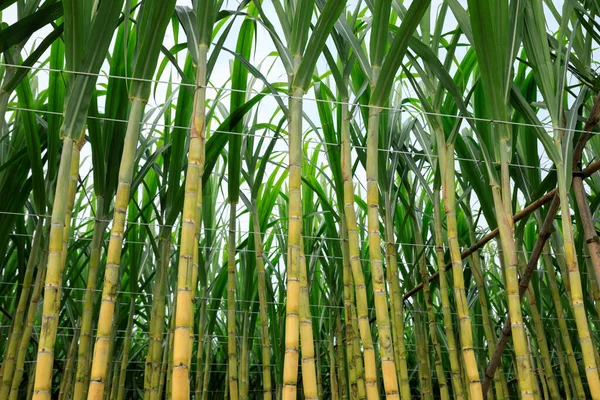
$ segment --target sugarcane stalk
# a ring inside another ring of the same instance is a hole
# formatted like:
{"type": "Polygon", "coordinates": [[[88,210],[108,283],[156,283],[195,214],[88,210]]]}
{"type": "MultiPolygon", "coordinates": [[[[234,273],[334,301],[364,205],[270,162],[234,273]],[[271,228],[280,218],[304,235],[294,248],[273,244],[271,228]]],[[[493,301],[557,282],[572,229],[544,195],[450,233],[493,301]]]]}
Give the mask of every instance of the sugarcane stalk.
{"type": "MultiPolygon", "coordinates": [[[[532,202],[520,211],[513,215],[513,221],[515,223],[530,215],[541,207],[552,201],[557,192],[557,187],[549,192],[532,202]]],[[[488,233],[470,248],[461,253],[461,258],[463,259],[473,254],[473,252],[482,248],[493,239],[497,237],[500,229],[496,228],[488,233]]],[[[581,173],[583,178],[587,178],[600,169],[600,159],[587,166],[581,173]]],[[[421,282],[403,296],[404,302],[424,288],[421,282]]],[[[430,276],[429,281],[431,282],[439,278],[439,272],[438,272],[430,276]]],[[[445,270],[448,270],[452,268],[452,264],[448,262],[445,266],[445,270]]]]}
{"type": "Polygon", "coordinates": [[[309,295],[309,286],[306,259],[304,252],[304,247],[302,237],[300,243],[300,284],[299,315],[301,350],[302,359],[301,364],[302,371],[303,393],[304,398],[308,400],[315,400],[320,398],[318,391],[318,377],[316,373],[314,342],[310,310],[309,295]]]}
{"type": "MultiPolygon", "coordinates": [[[[92,335],[94,308],[94,301],[96,297],[97,279],[97,273],[100,260],[103,242],[104,234],[108,224],[105,220],[106,216],[102,215],[98,215],[94,223],[90,253],[90,258],[86,288],[83,300],[82,320],[80,332],[77,360],[77,365],[75,378],[74,399],[82,399],[86,397],[87,391],[89,384],[90,351],[93,338],[92,335]]],[[[97,210],[104,210],[104,199],[99,197],[97,201],[97,210]]]]}
{"type": "Polygon", "coordinates": [[[414,327],[418,375],[420,386],[420,391],[421,399],[425,400],[429,400],[433,399],[432,386],[430,377],[431,373],[429,366],[429,354],[428,349],[429,347],[427,337],[424,331],[423,311],[420,306],[420,304],[415,304],[415,308],[413,309],[414,327]]]}
{"type": "Polygon", "coordinates": [[[264,400],[272,400],[271,367],[271,350],[270,346],[268,313],[266,297],[266,282],[263,251],[262,234],[260,226],[257,203],[256,199],[252,199],[251,206],[251,210],[254,234],[255,258],[257,273],[257,277],[259,304],[259,310],[260,324],[262,368],[263,390],[263,396],[264,400]]]}
{"type": "Polygon", "coordinates": [[[298,371],[299,349],[300,275],[301,266],[302,216],[301,189],[302,159],[302,98],[305,92],[300,88],[293,90],[289,103],[289,176],[288,180],[289,190],[289,203],[287,281],[286,310],[284,367],[283,374],[283,389],[282,396],[283,400],[292,400],[296,398],[298,371]]]}
{"type": "MultiPolygon", "coordinates": [[[[436,258],[439,276],[440,286],[440,294],[442,309],[444,328],[446,334],[447,348],[449,355],[451,371],[451,379],[454,398],[464,398],[463,387],[461,376],[461,371],[453,327],[447,284],[446,270],[444,262],[444,252],[442,230],[442,221],[440,195],[439,187],[434,193],[434,222],[435,228],[436,258]]],[[[440,160],[440,168],[442,164],[440,160]]]]}
{"type": "MultiPolygon", "coordinates": [[[[172,333],[173,329],[169,328],[166,333],[165,344],[163,347],[162,363],[159,381],[159,388],[158,392],[162,398],[165,386],[165,380],[167,375],[173,368],[169,368],[171,360],[169,351],[172,350],[172,333]]],[[[170,310],[171,319],[173,322],[172,314],[173,308],[172,306],[170,310]]],[[[169,392],[167,390],[167,397],[169,392]]]]}
{"type": "Polygon", "coordinates": [[[205,107],[207,75],[206,70],[208,47],[201,44],[198,48],[198,64],[196,80],[197,87],[194,99],[194,111],[189,148],[182,221],[182,229],[177,282],[177,306],[175,310],[175,321],[173,365],[172,397],[177,400],[182,399],[188,400],[190,396],[189,362],[192,344],[190,340],[190,328],[192,324],[193,259],[196,236],[197,197],[202,195],[202,187],[200,183],[204,170],[206,131],[206,122],[205,107]]]}
{"type": "Polygon", "coordinates": [[[534,382],[531,378],[531,366],[526,334],[521,309],[521,297],[519,287],[517,252],[514,237],[514,224],[512,214],[510,194],[510,179],[508,169],[508,144],[509,138],[507,125],[501,128],[501,136],[499,140],[501,161],[501,186],[495,183],[492,184],[493,201],[500,234],[500,240],[503,254],[505,287],[507,294],[509,313],[511,317],[511,330],[513,338],[513,344],[516,361],[516,368],[520,393],[522,398],[534,398],[534,382]]]}
{"type": "MultiPolygon", "coordinates": [[[[531,204],[513,217],[514,222],[530,214],[549,201],[552,201],[540,230],[526,269],[519,283],[519,296],[522,297],[529,284],[532,273],[542,252],[546,250],[545,263],[550,279],[555,278],[550,283],[552,296],[556,312],[562,314],[562,306],[558,306],[560,302],[554,272],[548,251],[545,245],[551,234],[554,219],[560,205],[558,187],[531,204]]],[[[573,162],[573,170],[578,171],[584,147],[590,137],[590,133],[597,124],[600,117],[600,97],[595,100],[593,110],[585,124],[584,132],[580,137],[574,149],[573,162]]],[[[559,323],[569,367],[577,395],[583,398],[583,388],[569,338],[564,318],[558,318],[559,323]]],[[[495,352],[486,369],[483,380],[483,392],[486,394],[495,370],[501,359],[501,355],[508,340],[510,322],[508,318],[501,332],[495,352]]],[[[596,162],[584,169],[581,174],[583,178],[588,177],[600,168],[600,163],[596,162]]],[[[571,287],[569,282],[571,274],[563,273],[565,287],[572,305],[571,287]]],[[[478,243],[484,242],[491,233],[478,243]]],[[[560,258],[558,263],[562,265],[560,258]]]]}
{"type": "Polygon", "coordinates": [[[27,354],[27,350],[33,330],[36,317],[38,304],[42,293],[43,283],[45,280],[46,270],[45,266],[48,259],[48,251],[44,250],[47,243],[47,236],[45,233],[44,238],[44,245],[41,253],[38,271],[36,275],[35,281],[28,307],[24,330],[20,339],[14,375],[13,377],[9,399],[16,400],[19,398],[19,391],[25,370],[25,363],[27,354]]]}
{"type": "Polygon", "coordinates": [[[198,341],[197,356],[196,383],[195,392],[195,399],[199,399],[201,398],[203,378],[203,369],[208,367],[203,363],[204,352],[204,348],[206,337],[205,333],[206,325],[206,308],[205,289],[203,286],[201,289],[200,303],[201,301],[200,311],[198,333],[199,337],[198,341]]]}
{"type": "Polygon", "coordinates": [[[540,313],[537,308],[537,304],[532,286],[530,285],[526,293],[527,302],[529,302],[531,315],[534,325],[536,337],[536,343],[540,353],[538,356],[541,362],[538,363],[544,368],[539,367],[540,375],[543,373],[545,379],[541,379],[546,386],[547,393],[543,396],[545,398],[560,399],[560,394],[557,383],[552,370],[552,366],[550,358],[550,354],[546,337],[545,331],[540,313]]]}
{"type": "Polygon", "coordinates": [[[238,398],[241,387],[238,390],[239,381],[238,373],[237,352],[236,329],[236,306],[235,302],[236,286],[236,263],[235,256],[236,252],[235,247],[236,239],[235,235],[236,231],[236,214],[237,203],[229,202],[230,209],[229,230],[227,250],[228,258],[227,269],[228,273],[227,288],[227,326],[228,348],[228,356],[229,386],[232,400],[234,400],[238,398]]]}
{"type": "MultiPolygon", "coordinates": [[[[172,391],[173,383],[173,374],[174,358],[173,354],[174,346],[174,334],[176,321],[175,316],[173,311],[176,309],[177,296],[175,296],[175,301],[172,307],[172,311],[170,317],[170,324],[168,345],[168,349],[167,353],[168,357],[168,364],[166,380],[166,396],[167,400],[172,399],[173,389],[172,391]]],[[[162,393],[162,391],[159,392],[162,393]]]]}
{"type": "Polygon", "coordinates": [[[44,218],[40,217],[37,222],[29,256],[23,280],[16,311],[13,320],[5,353],[2,364],[2,376],[0,392],[0,399],[5,400],[9,396],[15,369],[18,347],[24,328],[24,321],[28,303],[33,284],[33,277],[35,269],[38,263],[40,250],[42,242],[42,238],[44,218]]]}
{"type": "MultiPolygon", "coordinates": [[[[352,179],[352,168],[349,125],[344,123],[342,127],[342,170],[344,185],[344,213],[346,221],[350,265],[356,294],[356,307],[360,337],[362,344],[364,363],[366,398],[371,400],[380,398],[377,383],[376,360],[374,347],[368,317],[366,285],[360,258],[358,226],[354,206],[354,189],[352,179]]],[[[347,105],[342,104],[342,119],[345,121],[350,119],[347,105]]],[[[355,350],[360,347],[355,346],[355,350]]]]}
{"type": "Polygon", "coordinates": [[[131,341],[134,317],[135,307],[135,300],[132,293],[131,297],[128,316],[128,321],[126,329],[125,338],[123,345],[123,353],[121,362],[119,375],[118,384],[117,400],[123,400],[125,392],[126,382],[127,367],[129,363],[129,356],[131,348],[131,341]]]}
{"type": "MultiPolygon", "coordinates": [[[[377,325],[379,334],[379,351],[381,362],[381,367],[386,397],[391,400],[400,398],[394,358],[390,321],[388,311],[387,298],[381,253],[379,222],[379,186],[378,182],[379,136],[379,122],[381,109],[377,107],[370,107],[369,112],[369,118],[367,136],[367,159],[366,166],[367,188],[369,257],[371,269],[377,325]]],[[[375,69],[373,82],[377,81],[377,73],[375,69]]]]}
{"type": "MultiPolygon", "coordinates": [[[[528,262],[527,267],[521,276],[519,283],[519,297],[522,298],[529,284],[530,279],[534,269],[541,254],[546,240],[550,237],[553,221],[559,206],[558,198],[555,198],[550,205],[543,223],[539,231],[537,239],[528,262]]],[[[495,351],[489,362],[484,374],[483,385],[483,392],[486,393],[493,378],[497,367],[500,364],[503,351],[508,341],[509,336],[512,334],[510,316],[505,322],[496,346],[495,351]]]]}
{"type": "Polygon", "coordinates": [[[583,301],[582,284],[576,254],[571,223],[571,217],[568,198],[566,177],[563,171],[563,166],[557,163],[559,195],[562,219],[563,241],[566,265],[570,281],[570,289],[571,301],[579,339],[582,351],[586,374],[591,396],[594,399],[600,398],[600,379],[594,353],[595,347],[589,328],[583,301]]]}
{"type": "Polygon", "coordinates": [[[333,340],[334,336],[332,336],[328,342],[329,361],[330,363],[329,368],[330,380],[331,400],[340,400],[340,396],[338,382],[338,374],[336,370],[336,353],[334,349],[333,340]]]}
{"type": "MultiPolygon", "coordinates": [[[[354,290],[350,266],[346,223],[345,218],[341,218],[340,229],[343,238],[342,245],[342,266],[343,282],[344,286],[343,291],[345,334],[345,346],[347,362],[349,393],[350,399],[354,400],[358,399],[358,388],[356,366],[354,359],[354,342],[359,339],[355,335],[355,331],[353,325],[353,311],[354,305],[352,301],[351,294],[354,290]]],[[[338,341],[338,348],[341,348],[339,339],[338,341]]]]}
{"type": "Polygon", "coordinates": [[[159,236],[160,259],[155,278],[150,324],[150,336],[144,374],[144,398],[149,399],[159,399],[161,394],[158,392],[162,354],[164,326],[165,322],[165,311],[167,276],[167,271],[170,259],[171,241],[171,229],[168,227],[162,227],[159,236]]]}
{"type": "MultiPolygon", "coordinates": [[[[339,390],[338,398],[343,400],[348,399],[348,388],[344,356],[344,350],[347,350],[350,345],[349,343],[345,343],[343,347],[341,344],[343,341],[342,337],[344,332],[341,321],[341,313],[336,319],[336,341],[337,345],[335,348],[335,357],[337,364],[336,369],[337,377],[336,381],[338,386],[338,392],[339,390]]],[[[346,246],[344,242],[343,247],[346,246]]]]}
{"type": "Polygon", "coordinates": [[[442,186],[447,225],[447,233],[452,263],[454,293],[459,321],[462,356],[471,399],[483,399],[481,384],[473,347],[471,319],[466,296],[463,271],[458,239],[458,232],[456,215],[455,182],[454,151],[452,145],[443,146],[444,141],[439,141],[438,145],[440,150],[440,172],[442,176],[442,186]]]}
{"type": "Polygon", "coordinates": [[[391,207],[389,203],[389,196],[386,196],[385,219],[384,236],[386,252],[385,253],[388,270],[388,283],[391,292],[390,301],[390,307],[392,314],[392,324],[394,356],[397,361],[395,365],[400,386],[403,396],[407,395],[410,391],[409,386],[410,386],[407,366],[407,354],[405,342],[404,319],[404,306],[401,297],[401,290],[398,272],[396,240],[395,241],[393,218],[391,207]]]}
{"type": "MultiPolygon", "coordinates": [[[[418,225],[418,222],[414,212],[411,211],[411,217],[415,239],[417,257],[416,257],[424,287],[423,294],[425,301],[427,316],[429,327],[429,334],[434,350],[434,355],[435,367],[441,399],[449,399],[449,393],[445,374],[443,369],[441,348],[437,334],[437,324],[431,298],[431,293],[429,285],[429,275],[426,263],[425,254],[425,248],[422,237],[421,230],[418,225]]],[[[425,339],[428,337],[425,334],[425,339]]]]}
{"type": "Polygon", "coordinates": [[[145,101],[138,98],[133,98],[131,107],[119,170],[119,182],[117,188],[114,205],[114,213],[107,256],[100,312],[98,320],[96,341],[94,346],[88,393],[88,400],[99,400],[103,398],[106,382],[108,378],[108,365],[110,358],[110,347],[115,306],[117,299],[117,288],[119,276],[119,270],[123,241],[125,225],[135,162],[135,155],[140,127],[145,101]]]}
{"type": "Polygon", "coordinates": [[[72,388],[71,382],[73,377],[75,361],[76,358],[75,355],[77,348],[78,335],[76,330],[73,336],[70,343],[69,350],[67,354],[67,359],[64,370],[60,386],[58,400],[66,400],[71,392],[72,388]]]}
{"type": "Polygon", "coordinates": [[[241,358],[239,368],[240,386],[239,395],[241,399],[246,400],[248,399],[249,388],[248,377],[249,350],[248,345],[248,310],[244,310],[243,325],[242,345],[241,354],[241,358]]]}
{"type": "MultiPolygon", "coordinates": [[[[497,339],[490,316],[489,308],[483,273],[480,263],[479,252],[475,250],[470,257],[470,263],[472,274],[476,282],[478,297],[481,309],[482,322],[487,343],[489,358],[491,359],[495,351],[495,344],[497,339]]],[[[505,380],[503,368],[499,368],[494,374],[495,391],[497,399],[502,399],[508,396],[502,383],[505,380]]],[[[473,227],[473,222],[470,213],[467,213],[467,219],[469,230],[470,245],[475,242],[473,227]]]]}
{"type": "Polygon", "coordinates": [[[202,400],[207,400],[208,398],[209,391],[207,390],[208,388],[210,372],[210,368],[211,364],[210,363],[211,345],[212,343],[209,335],[206,347],[205,365],[202,389],[202,400]]]}
{"type": "Polygon", "coordinates": [[[57,177],[57,183],[52,213],[49,241],[48,263],[46,271],[46,280],[45,284],[42,321],[42,329],[40,335],[33,396],[35,400],[47,400],[51,399],[52,381],[52,371],[54,359],[54,351],[58,325],[58,314],[60,306],[60,289],[62,285],[62,270],[63,234],[66,220],[71,164],[73,156],[74,140],[66,136],[63,140],[63,147],[57,177]]]}

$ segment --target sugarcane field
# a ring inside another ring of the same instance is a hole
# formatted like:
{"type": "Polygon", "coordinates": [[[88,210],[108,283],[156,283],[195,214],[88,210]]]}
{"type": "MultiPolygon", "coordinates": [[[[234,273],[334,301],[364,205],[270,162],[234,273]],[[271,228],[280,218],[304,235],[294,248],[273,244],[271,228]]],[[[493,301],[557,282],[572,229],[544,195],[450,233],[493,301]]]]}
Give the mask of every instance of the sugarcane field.
{"type": "Polygon", "coordinates": [[[0,400],[410,400],[600,399],[600,0],[0,0],[0,400]]]}

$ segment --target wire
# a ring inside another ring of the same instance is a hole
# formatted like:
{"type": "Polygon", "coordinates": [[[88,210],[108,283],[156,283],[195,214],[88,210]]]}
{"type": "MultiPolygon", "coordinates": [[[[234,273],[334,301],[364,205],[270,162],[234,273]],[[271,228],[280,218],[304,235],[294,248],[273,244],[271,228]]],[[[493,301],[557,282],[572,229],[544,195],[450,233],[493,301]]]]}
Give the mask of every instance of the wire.
{"type": "MultiPolygon", "coordinates": [[[[235,132],[219,130],[214,130],[206,129],[208,133],[226,134],[247,137],[261,137],[267,139],[281,140],[286,141],[285,137],[280,136],[260,135],[256,133],[251,133],[235,132]]],[[[410,156],[421,155],[428,158],[440,158],[435,154],[418,153],[413,151],[394,150],[394,149],[379,148],[378,151],[386,153],[407,155],[410,156]]],[[[510,167],[539,170],[549,173],[557,169],[553,167],[547,167],[528,165],[516,163],[507,163],[510,167]]],[[[62,116],[63,113],[44,110],[39,110],[21,107],[9,106],[6,108],[13,111],[33,112],[43,114],[58,115],[62,116]]],[[[310,145],[309,148],[316,150],[321,150],[319,146],[341,146],[337,143],[324,141],[304,140],[305,144],[310,145]]],[[[191,128],[177,125],[162,124],[151,122],[142,122],[139,124],[174,129],[191,130],[191,128]]],[[[110,118],[106,117],[100,117],[88,116],[89,119],[99,120],[127,124],[128,120],[110,118]]],[[[484,160],[459,157],[454,157],[455,160],[460,161],[471,162],[477,164],[484,163],[484,160]]],[[[367,150],[366,146],[351,145],[351,147],[356,149],[367,150]]],[[[279,148],[278,152],[287,152],[287,150],[280,150],[279,148]]],[[[499,165],[499,162],[494,162],[494,164],[499,165]]]]}
{"type": "MultiPolygon", "coordinates": [[[[346,105],[355,107],[372,108],[389,111],[396,113],[408,112],[405,110],[392,107],[381,106],[365,105],[358,103],[344,102],[336,100],[330,100],[311,98],[307,97],[297,98],[293,96],[270,92],[260,92],[253,89],[248,90],[244,90],[229,88],[216,88],[212,86],[204,86],[182,82],[173,82],[149,79],[119,76],[115,75],[75,71],[63,69],[54,69],[46,67],[36,66],[28,66],[16,64],[4,63],[0,63],[1,66],[49,72],[100,77],[111,79],[111,78],[150,83],[178,85],[183,87],[202,88],[216,91],[246,93],[251,92],[255,94],[262,94],[268,96],[289,99],[297,99],[305,101],[320,102],[329,104],[346,105]]],[[[475,122],[495,123],[534,128],[541,128],[553,131],[563,131],[585,133],[590,133],[584,130],[571,129],[541,124],[534,124],[512,121],[505,121],[475,117],[431,112],[420,110],[415,110],[416,113],[423,115],[468,120],[475,122]]]]}

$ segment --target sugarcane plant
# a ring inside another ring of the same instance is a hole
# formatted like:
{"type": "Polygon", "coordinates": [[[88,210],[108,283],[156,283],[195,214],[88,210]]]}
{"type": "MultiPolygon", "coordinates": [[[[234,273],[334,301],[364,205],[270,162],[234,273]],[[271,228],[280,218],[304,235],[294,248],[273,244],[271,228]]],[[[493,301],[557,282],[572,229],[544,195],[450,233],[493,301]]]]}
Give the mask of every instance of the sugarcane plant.
{"type": "Polygon", "coordinates": [[[193,1],[190,7],[172,0],[33,1],[0,1],[0,339],[0,399],[291,399],[530,398],[600,398],[598,341],[600,322],[600,250],[597,232],[600,195],[600,80],[595,64],[600,41],[597,5],[588,1],[545,2],[540,0],[398,1],[291,0],[193,1]]]}

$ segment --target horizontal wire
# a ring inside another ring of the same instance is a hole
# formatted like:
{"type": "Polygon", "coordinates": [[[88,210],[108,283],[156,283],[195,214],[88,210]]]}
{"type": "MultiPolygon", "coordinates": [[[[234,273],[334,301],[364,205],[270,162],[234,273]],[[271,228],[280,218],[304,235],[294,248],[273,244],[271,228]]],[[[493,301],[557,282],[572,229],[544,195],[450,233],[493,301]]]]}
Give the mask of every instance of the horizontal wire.
{"type": "MultiPolygon", "coordinates": [[[[127,221],[125,225],[135,225],[162,228],[175,228],[180,227],[180,224],[173,225],[150,222],[127,221]]],[[[51,218],[51,215],[46,215],[31,213],[0,211],[0,215],[10,215],[21,216],[31,218],[51,218]]],[[[343,242],[347,240],[338,237],[322,236],[316,236],[302,235],[303,239],[329,240],[343,242]]],[[[76,216],[71,219],[82,221],[93,221],[110,223],[114,221],[111,219],[102,219],[92,216],[88,217],[80,216],[76,216]]],[[[391,244],[397,246],[428,247],[435,247],[434,245],[398,242],[389,242],[383,241],[387,244],[391,244]]],[[[283,233],[274,232],[273,230],[260,232],[261,236],[269,236],[286,237],[283,233]]],[[[217,228],[202,227],[202,230],[217,232],[228,231],[229,227],[224,225],[223,227],[217,228]]],[[[251,231],[236,229],[236,232],[248,236],[256,232],[251,231]]],[[[14,234],[17,235],[33,237],[33,235],[25,234],[14,234]]],[[[359,226],[363,232],[368,232],[363,226],[359,226]]],[[[128,242],[141,244],[147,242],[128,242]]],[[[246,240],[247,238],[238,238],[238,240],[246,240]]],[[[464,247],[461,249],[465,250],[470,247],[464,247]]],[[[221,206],[227,202],[220,202],[221,206]]],[[[85,238],[85,236],[78,236],[78,238],[85,238]]],[[[367,241],[366,237],[363,241],[367,241]]]]}
{"type": "MultiPolygon", "coordinates": [[[[233,135],[245,137],[259,137],[267,139],[283,140],[287,142],[285,137],[280,136],[262,135],[255,133],[233,132],[229,131],[205,129],[209,133],[213,133],[233,135]]],[[[429,158],[440,158],[437,154],[420,153],[413,151],[398,150],[387,148],[378,148],[378,152],[407,155],[421,155],[429,158]]],[[[507,163],[510,167],[539,170],[546,172],[556,171],[556,168],[521,164],[517,163],[507,163]]],[[[63,114],[59,112],[55,112],[44,110],[39,110],[21,107],[7,106],[7,109],[15,111],[33,112],[43,114],[58,115],[62,116],[63,114]]],[[[317,146],[309,146],[314,150],[320,150],[319,145],[332,146],[340,146],[340,143],[303,139],[303,143],[317,146]]],[[[141,121],[140,124],[173,129],[191,130],[192,128],[181,126],[141,121]]],[[[128,120],[100,117],[88,116],[89,119],[100,120],[127,124],[128,120]]],[[[486,162],[484,160],[461,157],[454,157],[455,160],[475,163],[477,164],[486,162]]],[[[367,150],[367,146],[351,145],[352,148],[356,149],[367,150]]],[[[494,165],[499,165],[501,162],[493,162],[494,165]]],[[[287,151],[279,149],[277,152],[287,152],[287,151]]]]}
{"type": "MultiPolygon", "coordinates": [[[[227,301],[226,297],[219,298],[206,296],[198,296],[194,298],[194,302],[207,301],[205,302],[220,301],[225,304],[227,301]]],[[[344,310],[346,305],[341,305],[321,304],[317,305],[311,304],[311,308],[323,309],[344,310]]],[[[154,297],[153,293],[122,291],[116,291],[117,294],[135,295],[137,297],[154,297]]],[[[428,314],[428,310],[411,307],[407,314],[420,314],[424,315],[428,314]]],[[[237,298],[235,301],[236,304],[258,304],[261,300],[250,300],[237,298]]],[[[543,318],[543,320],[551,320],[556,321],[560,320],[575,321],[574,318],[565,316],[561,318],[549,316],[543,318]]],[[[77,291],[84,292],[89,290],[85,288],[69,287],[64,287],[63,291],[77,291]]],[[[236,310],[234,311],[238,314],[242,314],[246,313],[259,315],[261,311],[243,310],[236,310]]],[[[272,305],[282,307],[286,306],[285,302],[266,301],[266,305],[272,305]]],[[[204,310],[213,312],[228,311],[225,307],[216,309],[207,306],[204,310]]],[[[483,314],[471,310],[470,315],[474,318],[483,318],[483,314]]],[[[84,299],[71,298],[69,299],[75,303],[84,303],[84,299]]],[[[12,286],[16,284],[11,282],[0,282],[0,286],[12,286]]],[[[0,298],[14,298],[14,295],[0,295],[0,298]]],[[[375,312],[375,307],[367,307],[367,311],[371,313],[375,312]]],[[[91,289],[90,292],[101,293],[103,289],[91,289]]],[[[311,318],[316,319],[325,318],[320,315],[312,315],[311,318]]],[[[437,310],[442,308],[442,304],[436,304],[434,308],[437,310]]],[[[450,310],[450,314],[458,317],[459,313],[450,310]]],[[[474,324],[474,326],[484,327],[482,324],[474,324]]],[[[498,315],[497,316],[505,319],[506,315],[498,315]]],[[[148,305],[140,304],[141,308],[148,305]]],[[[77,329],[75,328],[66,328],[69,329],[77,329]]],[[[170,296],[166,295],[165,298],[170,296]]]]}
{"type": "MultiPolygon", "coordinates": [[[[247,137],[259,137],[269,139],[281,140],[286,141],[285,137],[279,136],[262,135],[255,133],[247,133],[205,129],[209,133],[226,134],[247,137]]],[[[440,158],[437,154],[418,153],[418,152],[398,150],[386,148],[378,148],[378,152],[407,155],[420,155],[433,158],[440,158]]],[[[553,167],[547,167],[528,165],[516,163],[507,163],[510,167],[539,170],[546,172],[551,172],[557,169],[553,167]]],[[[21,107],[7,106],[7,109],[15,111],[33,112],[43,114],[58,115],[62,116],[63,114],[59,112],[55,112],[44,110],[39,110],[21,107]]],[[[322,145],[329,146],[340,146],[339,143],[323,141],[310,140],[304,139],[303,143],[316,146],[309,146],[314,150],[321,150],[318,146],[322,145]]],[[[140,125],[149,125],[159,127],[175,129],[191,130],[192,128],[181,126],[141,121],[140,125]]],[[[128,120],[100,117],[88,116],[89,119],[100,120],[127,124],[128,120]]],[[[460,157],[454,157],[455,160],[475,163],[477,164],[486,162],[484,160],[460,157]]],[[[351,145],[351,147],[356,149],[367,150],[366,146],[351,145]]],[[[501,162],[493,162],[494,165],[499,165],[501,162]]],[[[279,149],[277,152],[287,152],[287,151],[279,149]]]]}
{"type": "MultiPolygon", "coordinates": [[[[335,100],[319,99],[307,97],[297,97],[286,94],[282,94],[270,92],[261,92],[254,89],[245,90],[221,87],[223,88],[218,88],[206,85],[206,86],[182,82],[173,82],[142,78],[127,77],[123,76],[60,69],[38,66],[30,66],[0,62],[0,66],[50,72],[99,77],[110,79],[120,79],[128,81],[135,81],[160,84],[168,84],[199,89],[201,88],[224,92],[251,93],[287,99],[296,99],[306,101],[340,105],[345,105],[370,109],[371,108],[399,113],[407,112],[406,110],[390,107],[339,101],[335,100]]],[[[518,126],[534,128],[541,128],[553,131],[561,131],[585,133],[590,133],[584,130],[570,129],[551,125],[539,124],[531,124],[522,122],[510,121],[506,121],[469,116],[456,115],[432,112],[420,110],[413,110],[418,114],[439,117],[443,117],[481,122],[504,124],[518,126]]]]}
{"type": "MultiPolygon", "coordinates": [[[[313,253],[309,254],[305,254],[305,258],[309,259],[314,258],[322,258],[338,260],[344,260],[343,256],[338,256],[326,254],[318,254],[313,253]]],[[[70,236],[69,241],[74,241],[93,242],[92,238],[78,235],[76,236],[70,236]]],[[[125,238],[122,238],[123,244],[136,244],[142,246],[151,246],[149,242],[130,241],[125,238]]],[[[287,256],[288,252],[273,250],[272,251],[263,249],[261,252],[266,255],[270,254],[287,256]]],[[[209,250],[214,250],[227,251],[227,247],[209,246],[199,246],[198,249],[209,250]]],[[[245,253],[254,254],[260,251],[249,249],[242,249],[236,248],[236,253],[245,253]]],[[[33,238],[34,234],[11,233],[12,236],[33,238]]],[[[400,257],[398,262],[402,265],[413,266],[419,264],[413,263],[405,263],[400,257]]],[[[528,254],[532,252],[526,250],[516,250],[516,253],[521,254],[528,254]]],[[[418,247],[435,248],[435,245],[422,244],[418,247]]],[[[552,252],[552,256],[560,256],[564,257],[565,253],[552,252]]],[[[369,262],[372,260],[368,258],[359,258],[358,261],[369,262]]],[[[490,253],[490,249],[482,250],[481,249],[477,251],[482,252],[490,253]]],[[[416,244],[404,243],[401,245],[413,246],[417,246],[416,244]]],[[[110,239],[104,239],[105,245],[110,242],[110,239]]],[[[498,250],[492,254],[499,254],[501,250],[498,250]]],[[[464,247],[465,251],[471,247],[464,247]]],[[[222,228],[225,230],[228,228],[222,228]]]]}

